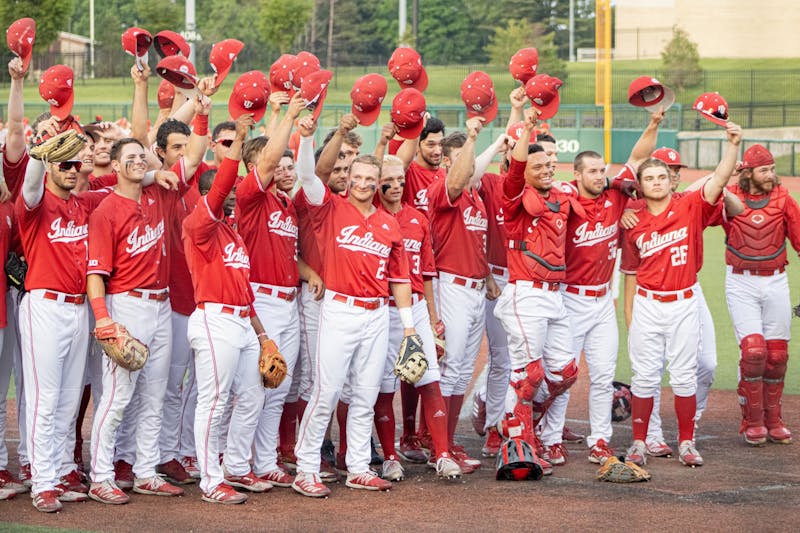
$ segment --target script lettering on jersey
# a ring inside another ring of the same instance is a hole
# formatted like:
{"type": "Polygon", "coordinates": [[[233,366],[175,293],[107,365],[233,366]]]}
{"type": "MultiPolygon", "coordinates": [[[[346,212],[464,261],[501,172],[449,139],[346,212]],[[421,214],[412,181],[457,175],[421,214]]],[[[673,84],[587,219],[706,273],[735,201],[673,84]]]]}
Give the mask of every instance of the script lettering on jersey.
{"type": "Polygon", "coordinates": [[[589,229],[589,222],[587,221],[576,228],[575,235],[572,240],[574,244],[578,247],[592,246],[596,244],[612,238],[616,238],[618,226],[614,223],[608,227],[603,226],[603,224],[599,222],[596,223],[593,229],[589,229]]]}
{"type": "Polygon", "coordinates": [[[499,225],[504,225],[504,212],[502,207],[501,206],[498,212],[495,217],[496,219],[496,224],[499,225]]]}
{"type": "Polygon", "coordinates": [[[83,240],[88,236],[88,224],[79,225],[75,225],[74,221],[69,221],[64,227],[62,224],[62,217],[58,217],[52,222],[50,227],[51,231],[46,234],[51,243],[60,243],[75,242],[83,240]]]}
{"type": "Polygon", "coordinates": [[[668,248],[688,237],[688,231],[687,227],[683,227],[669,232],[662,235],[657,232],[651,232],[649,240],[645,241],[645,235],[643,234],[636,239],[636,245],[640,253],[640,258],[648,257],[657,253],[664,249],[668,248]]]}
{"type": "Polygon", "coordinates": [[[469,206],[463,212],[464,225],[468,231],[486,231],[488,225],[488,221],[479,210],[475,210],[475,215],[473,215],[473,207],[469,206]]]}
{"type": "Polygon", "coordinates": [[[353,251],[367,253],[381,257],[388,257],[391,251],[390,247],[373,239],[373,232],[366,232],[364,236],[360,236],[355,233],[359,226],[355,225],[343,227],[340,232],[340,235],[335,238],[340,247],[353,251]]]}
{"type": "Polygon", "coordinates": [[[243,246],[239,246],[237,247],[235,242],[229,242],[224,249],[224,253],[222,257],[224,265],[227,267],[239,269],[244,268],[250,269],[249,257],[245,251],[243,246]]]}
{"type": "Polygon", "coordinates": [[[419,253],[421,250],[421,241],[416,240],[408,238],[404,238],[404,247],[407,252],[415,253],[419,253]]]}
{"type": "Polygon", "coordinates": [[[163,219],[152,229],[149,225],[145,225],[143,235],[139,235],[139,227],[136,227],[127,238],[128,247],[124,250],[134,256],[144,253],[157,244],[164,234],[164,222],[163,219]]]}
{"type": "Polygon", "coordinates": [[[414,202],[416,207],[423,210],[427,210],[428,204],[427,189],[422,189],[417,191],[414,202]]]}
{"type": "Polygon", "coordinates": [[[290,237],[297,238],[298,234],[298,226],[294,224],[292,217],[289,215],[283,220],[281,216],[283,212],[279,211],[273,211],[269,216],[267,225],[270,232],[283,237],[290,237]]]}

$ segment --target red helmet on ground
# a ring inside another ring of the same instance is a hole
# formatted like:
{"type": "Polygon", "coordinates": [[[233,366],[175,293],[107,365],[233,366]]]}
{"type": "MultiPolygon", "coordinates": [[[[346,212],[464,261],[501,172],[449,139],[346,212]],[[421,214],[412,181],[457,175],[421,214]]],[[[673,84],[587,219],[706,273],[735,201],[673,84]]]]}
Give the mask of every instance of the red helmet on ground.
{"type": "Polygon", "coordinates": [[[542,469],[536,460],[536,456],[534,451],[530,444],[521,438],[514,438],[505,440],[497,456],[496,471],[496,479],[517,481],[526,480],[540,480],[543,474],[542,469]]]}

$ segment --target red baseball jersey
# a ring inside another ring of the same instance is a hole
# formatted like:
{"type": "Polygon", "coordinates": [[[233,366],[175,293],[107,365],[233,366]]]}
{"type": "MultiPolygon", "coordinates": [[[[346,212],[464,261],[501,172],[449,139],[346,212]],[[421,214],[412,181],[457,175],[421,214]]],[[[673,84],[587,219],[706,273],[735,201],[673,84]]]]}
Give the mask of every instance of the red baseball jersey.
{"type": "Polygon", "coordinates": [[[702,249],[702,232],[716,214],[719,204],[710,204],[705,200],[702,188],[677,198],[673,196],[667,208],[661,214],[653,215],[645,208],[636,212],[639,222],[634,228],[625,232],[623,248],[621,271],[628,274],[636,273],[637,284],[646,289],[656,291],[674,291],[686,289],[695,284],[703,256],[697,252],[702,249]]]}
{"type": "Polygon", "coordinates": [[[430,220],[435,263],[438,270],[473,279],[484,279],[489,273],[486,253],[488,221],[484,204],[477,190],[468,188],[464,190],[454,202],[450,201],[447,191],[446,179],[438,179],[431,184],[427,191],[429,206],[428,215],[430,220]]]}
{"type": "Polygon", "coordinates": [[[295,195],[293,202],[299,225],[298,236],[298,247],[300,256],[312,270],[322,277],[323,262],[320,248],[314,228],[310,211],[310,205],[306,196],[302,188],[295,195]]]}
{"type": "Polygon", "coordinates": [[[525,184],[524,175],[526,163],[511,159],[509,171],[503,183],[505,228],[508,236],[508,256],[509,281],[526,280],[563,281],[565,274],[565,246],[567,226],[567,219],[573,209],[574,191],[565,183],[568,193],[561,189],[559,183],[550,189],[547,197],[542,196],[537,190],[525,184]]]}
{"type": "MultiPolygon", "coordinates": [[[[409,270],[412,288],[412,292],[422,294],[424,293],[424,279],[437,276],[430,234],[430,223],[423,213],[406,204],[402,204],[401,210],[396,213],[385,212],[397,220],[400,228],[409,265],[409,270]]],[[[380,209],[384,209],[381,205],[380,209]]]]}
{"type": "Polygon", "coordinates": [[[727,264],[737,268],[751,270],[774,270],[787,265],[786,242],[787,237],[796,251],[800,250],[800,207],[785,187],[778,185],[767,195],[752,195],[742,190],[736,183],[728,187],[729,191],[739,197],[745,208],[743,212],[729,220],[724,221],[723,226],[726,233],[726,248],[725,259],[727,264]]]}
{"type": "Polygon", "coordinates": [[[86,292],[87,250],[88,225],[90,213],[111,193],[111,189],[108,188],[96,191],[88,191],[78,194],[70,194],[69,198],[64,200],[46,189],[39,203],[31,208],[26,205],[22,194],[18,197],[14,207],[24,252],[28,265],[25,283],[26,290],[47,289],[70,294],[82,294],[86,292]]]}
{"type": "MultiPolygon", "coordinates": [[[[9,252],[12,248],[12,234],[16,225],[14,222],[14,205],[10,202],[0,203],[0,252],[3,258],[7,257],[9,252]]],[[[0,329],[7,327],[7,307],[4,301],[0,308],[0,329]]],[[[0,294],[4,299],[7,288],[7,278],[3,274],[0,278],[0,294]]]]}
{"type": "Polygon", "coordinates": [[[366,217],[345,198],[333,194],[326,188],[323,203],[319,206],[309,204],[315,231],[318,235],[320,247],[326,250],[323,256],[323,279],[327,289],[352,296],[365,298],[386,297],[390,295],[389,283],[410,283],[408,262],[404,249],[403,237],[398,222],[384,210],[378,209],[366,217]]]}
{"type": "Polygon", "coordinates": [[[250,274],[251,282],[288,287],[293,287],[299,285],[299,275],[297,263],[298,220],[297,213],[291,199],[284,192],[273,193],[263,186],[254,169],[237,185],[235,214],[238,230],[248,249],[254,251],[250,274]]]}
{"type": "Polygon", "coordinates": [[[7,186],[11,194],[11,202],[15,201],[19,194],[24,178],[25,173],[29,159],[29,156],[26,150],[18,162],[11,164],[6,158],[5,151],[3,154],[3,175],[6,181],[7,186]]]}
{"type": "Polygon", "coordinates": [[[503,267],[507,267],[507,258],[508,240],[505,228],[503,213],[503,193],[502,189],[503,177],[493,173],[486,173],[482,176],[479,193],[484,203],[488,222],[487,235],[487,259],[489,264],[503,267]]]}
{"type": "MultiPolygon", "coordinates": [[[[197,303],[210,302],[239,306],[247,306],[253,303],[254,298],[250,285],[250,262],[246,246],[240,235],[221,218],[217,218],[208,206],[208,196],[201,198],[196,208],[183,221],[183,239],[185,255],[193,284],[194,293],[197,303]]],[[[216,185],[218,180],[234,180],[238,169],[239,160],[224,159],[214,180],[216,185]]]]}
{"type": "Polygon", "coordinates": [[[412,161],[406,170],[405,176],[406,180],[403,192],[402,201],[424,212],[428,210],[429,202],[427,192],[428,187],[435,181],[446,177],[446,170],[443,166],[434,170],[424,168],[415,161],[412,161]]]}

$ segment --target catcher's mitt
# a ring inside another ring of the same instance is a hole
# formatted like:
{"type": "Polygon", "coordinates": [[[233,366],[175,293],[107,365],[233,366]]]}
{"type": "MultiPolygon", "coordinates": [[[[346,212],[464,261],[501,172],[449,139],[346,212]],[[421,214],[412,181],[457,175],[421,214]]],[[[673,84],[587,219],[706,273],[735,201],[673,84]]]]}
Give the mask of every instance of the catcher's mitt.
{"type": "Polygon", "coordinates": [[[275,389],[282,383],[288,372],[286,361],[279,351],[277,346],[272,339],[265,339],[260,342],[261,350],[259,360],[259,369],[262,379],[263,387],[275,389]]]}
{"type": "Polygon", "coordinates": [[[110,359],[118,365],[132,372],[140,370],[145,364],[149,356],[149,350],[148,346],[129,334],[125,327],[118,323],[112,323],[105,326],[94,329],[94,335],[105,353],[110,359]]]}
{"type": "Polygon", "coordinates": [[[601,481],[607,481],[617,483],[630,483],[650,480],[651,476],[647,471],[631,462],[622,460],[618,457],[612,456],[606,460],[597,473],[597,479],[601,481]]]}
{"type": "Polygon", "coordinates": [[[5,271],[9,286],[14,287],[21,292],[25,292],[24,285],[25,278],[28,269],[28,265],[26,261],[18,256],[14,251],[9,251],[5,265],[5,271]]]}
{"type": "Polygon", "coordinates": [[[54,163],[62,162],[72,160],[84,147],[86,139],[74,129],[70,129],[50,138],[31,148],[29,152],[31,157],[45,162],[54,163]]]}
{"type": "Polygon", "coordinates": [[[428,367],[428,363],[423,351],[422,342],[419,336],[415,334],[405,337],[400,346],[397,358],[394,365],[394,373],[403,381],[413,385],[419,381],[425,373],[428,367]]]}
{"type": "Polygon", "coordinates": [[[434,340],[436,345],[436,349],[437,359],[439,361],[444,357],[445,353],[446,342],[445,337],[445,327],[443,322],[440,320],[433,326],[434,340]]]}

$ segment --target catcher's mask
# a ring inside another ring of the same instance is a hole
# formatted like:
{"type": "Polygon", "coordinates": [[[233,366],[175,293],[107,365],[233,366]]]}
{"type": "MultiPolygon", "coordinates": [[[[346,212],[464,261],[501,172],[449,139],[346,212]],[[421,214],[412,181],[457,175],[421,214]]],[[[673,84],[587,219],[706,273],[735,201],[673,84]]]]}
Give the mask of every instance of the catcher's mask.
{"type": "Polygon", "coordinates": [[[496,476],[496,480],[540,480],[543,474],[541,466],[536,462],[535,453],[529,443],[519,438],[505,440],[497,457],[496,476]]]}
{"type": "Polygon", "coordinates": [[[630,390],[630,386],[621,382],[615,381],[613,382],[614,392],[612,406],[612,420],[615,422],[620,422],[628,419],[631,415],[631,406],[632,394],[630,390]]]}

